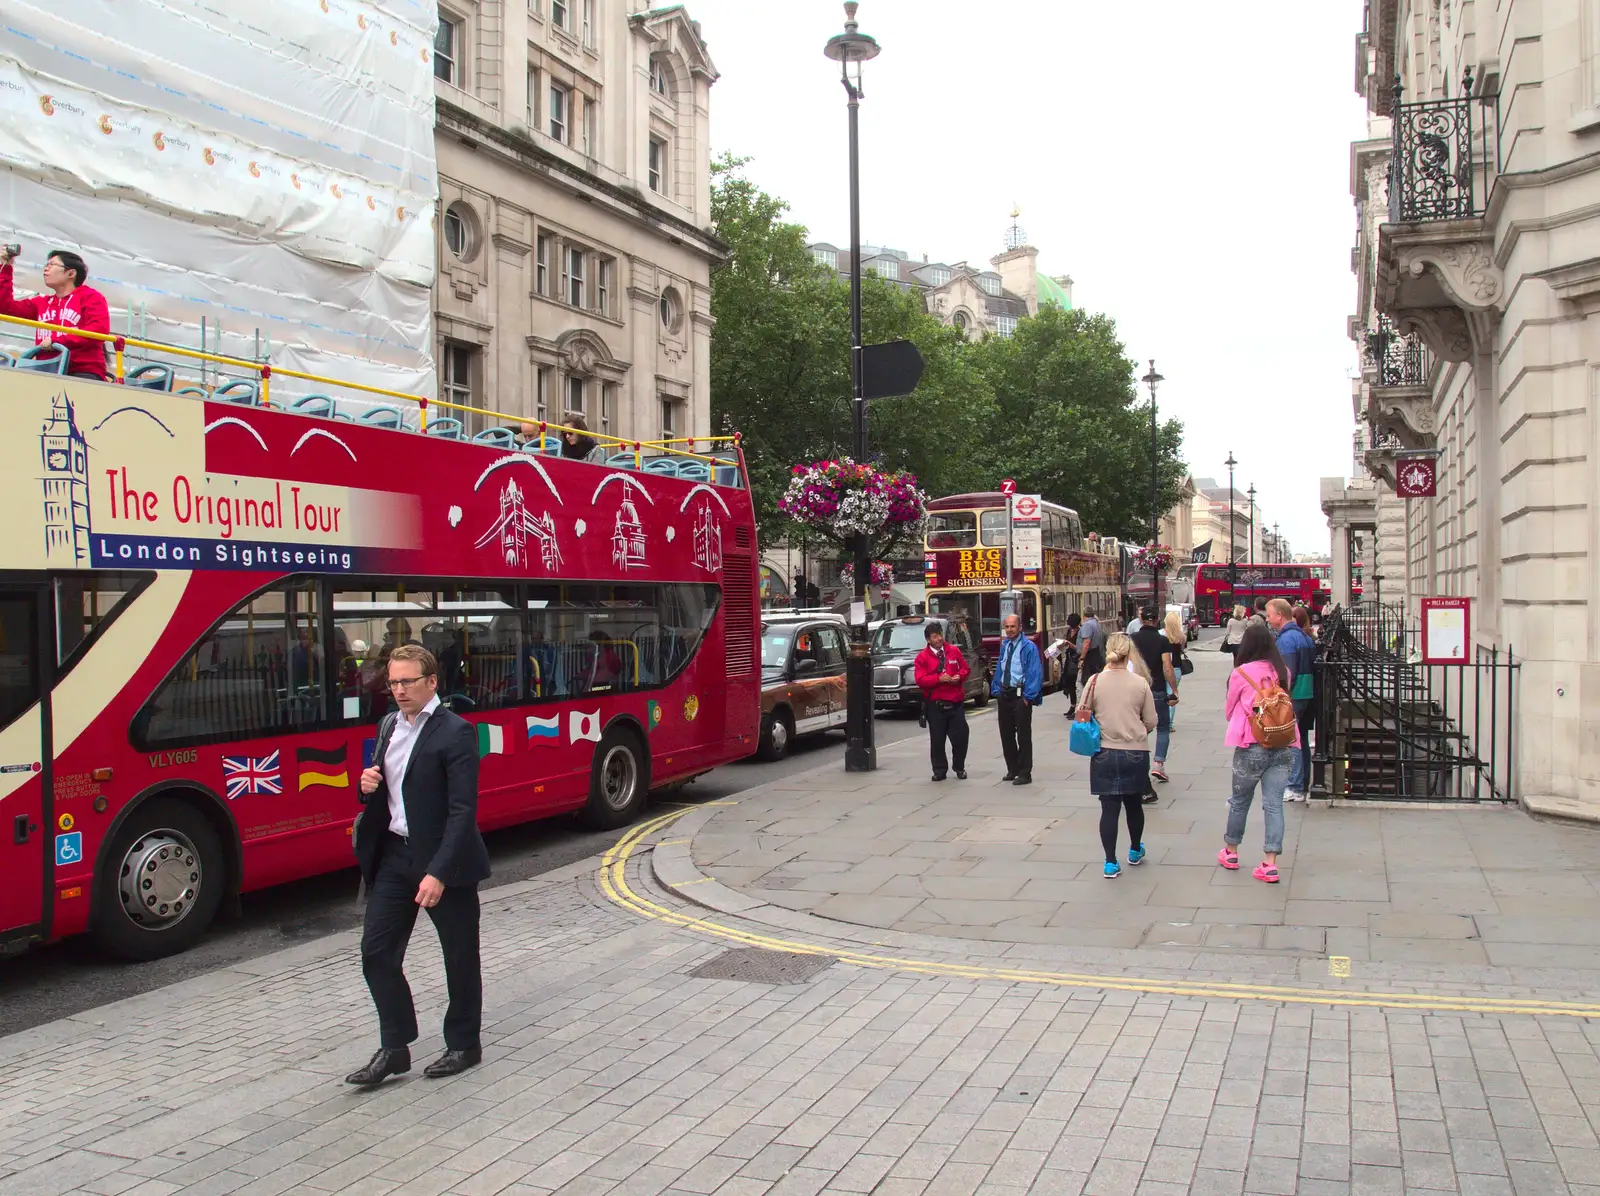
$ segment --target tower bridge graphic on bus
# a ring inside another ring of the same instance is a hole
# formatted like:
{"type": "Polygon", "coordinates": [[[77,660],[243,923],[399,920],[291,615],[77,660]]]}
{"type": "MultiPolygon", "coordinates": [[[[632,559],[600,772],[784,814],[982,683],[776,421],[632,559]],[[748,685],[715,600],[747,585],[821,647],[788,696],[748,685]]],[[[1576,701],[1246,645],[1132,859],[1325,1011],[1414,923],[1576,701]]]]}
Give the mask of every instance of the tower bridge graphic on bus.
{"type": "Polygon", "coordinates": [[[561,558],[554,521],[548,511],[536,516],[527,508],[524,492],[514,479],[508,479],[500,497],[500,512],[496,521],[475,543],[476,549],[497,542],[503,560],[508,567],[527,568],[529,559],[529,540],[537,542],[541,563],[548,570],[555,571],[561,567],[561,558]]]}

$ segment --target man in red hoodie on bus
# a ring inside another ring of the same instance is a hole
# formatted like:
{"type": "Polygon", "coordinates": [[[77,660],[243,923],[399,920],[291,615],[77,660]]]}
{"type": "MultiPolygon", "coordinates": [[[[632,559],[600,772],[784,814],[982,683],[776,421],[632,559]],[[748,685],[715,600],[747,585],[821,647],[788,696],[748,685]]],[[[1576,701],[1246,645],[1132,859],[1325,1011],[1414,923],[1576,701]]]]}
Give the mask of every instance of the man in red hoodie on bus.
{"type": "MultiPolygon", "coordinates": [[[[80,255],[58,249],[51,252],[42,271],[47,294],[21,299],[14,298],[12,257],[8,249],[0,249],[0,314],[92,332],[109,333],[109,314],[106,299],[99,291],[85,285],[88,267],[80,255]]],[[[105,343],[97,339],[36,328],[36,345],[59,344],[66,349],[68,356],[66,372],[71,375],[106,380],[105,343]]]]}
{"type": "Polygon", "coordinates": [[[914,660],[914,678],[923,694],[926,724],[929,730],[933,782],[945,781],[948,771],[944,740],[949,739],[957,779],[966,779],[965,765],[969,739],[969,729],[966,721],[964,684],[971,670],[957,646],[946,641],[940,623],[928,623],[925,629],[926,647],[914,660]]]}

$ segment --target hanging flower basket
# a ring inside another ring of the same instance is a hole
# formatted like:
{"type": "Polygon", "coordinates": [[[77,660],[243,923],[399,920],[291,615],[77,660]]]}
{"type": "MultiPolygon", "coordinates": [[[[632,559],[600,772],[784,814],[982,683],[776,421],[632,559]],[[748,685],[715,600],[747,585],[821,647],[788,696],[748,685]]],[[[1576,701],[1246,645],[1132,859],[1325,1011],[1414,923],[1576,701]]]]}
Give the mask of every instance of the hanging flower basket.
{"type": "MultiPolygon", "coordinates": [[[[876,561],[871,564],[871,581],[874,586],[891,586],[894,580],[893,566],[888,562],[876,561]]],[[[841,566],[839,575],[841,586],[854,590],[854,568],[853,563],[848,562],[841,566]]]]}
{"type": "Polygon", "coordinates": [[[864,534],[875,539],[880,555],[886,546],[920,536],[924,530],[926,495],[917,485],[916,477],[903,471],[886,472],[845,458],[793,466],[790,485],[779,503],[779,510],[791,519],[843,545],[850,537],[864,534]]]}
{"type": "Polygon", "coordinates": [[[1172,569],[1174,557],[1171,546],[1162,545],[1149,545],[1136,550],[1133,557],[1136,568],[1166,572],[1172,569]]]}

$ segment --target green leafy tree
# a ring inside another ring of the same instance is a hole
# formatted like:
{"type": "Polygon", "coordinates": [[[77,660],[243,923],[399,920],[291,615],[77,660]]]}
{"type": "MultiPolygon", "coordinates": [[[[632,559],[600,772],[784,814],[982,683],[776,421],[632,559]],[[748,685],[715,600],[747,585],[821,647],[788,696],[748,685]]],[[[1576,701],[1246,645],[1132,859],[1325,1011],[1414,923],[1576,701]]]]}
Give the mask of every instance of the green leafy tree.
{"type": "MultiPolygon", "coordinates": [[[[712,209],[714,231],[729,246],[729,257],[712,274],[711,398],[713,421],[720,431],[740,431],[750,469],[758,519],[769,541],[789,531],[776,508],[795,463],[848,455],[852,444],[849,289],[836,273],[815,263],[807,247],[807,229],[784,219],[788,205],[760,190],[742,171],[746,160],[724,155],[713,164],[712,209]]],[[[947,493],[973,485],[982,475],[973,451],[992,408],[985,378],[965,360],[970,347],[925,312],[920,296],[870,276],[863,280],[863,338],[868,344],[906,338],[917,344],[926,362],[923,380],[913,396],[875,401],[869,409],[869,456],[884,467],[910,469],[930,493],[947,493]]]]}
{"type": "MultiPolygon", "coordinates": [[[[1033,318],[1021,320],[1011,338],[989,337],[974,347],[973,358],[992,388],[997,417],[980,442],[989,477],[1014,477],[1020,491],[1037,493],[1078,510],[1085,529],[1141,543],[1149,540],[1151,455],[1149,405],[1138,401],[1133,362],[1127,356],[1109,316],[1047,306],[1033,318]]],[[[1158,508],[1164,514],[1176,502],[1185,470],[1181,455],[1182,423],[1167,419],[1158,428],[1158,508]]]]}

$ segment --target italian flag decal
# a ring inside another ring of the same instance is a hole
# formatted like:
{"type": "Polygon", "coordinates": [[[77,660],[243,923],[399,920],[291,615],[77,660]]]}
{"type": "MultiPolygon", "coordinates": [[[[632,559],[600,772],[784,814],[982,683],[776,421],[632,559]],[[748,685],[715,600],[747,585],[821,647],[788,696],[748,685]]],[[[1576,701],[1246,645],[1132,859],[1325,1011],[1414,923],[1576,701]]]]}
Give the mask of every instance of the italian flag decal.
{"type": "Polygon", "coordinates": [[[500,726],[493,724],[477,724],[478,748],[480,758],[493,754],[506,754],[506,749],[503,731],[500,726]]]}

